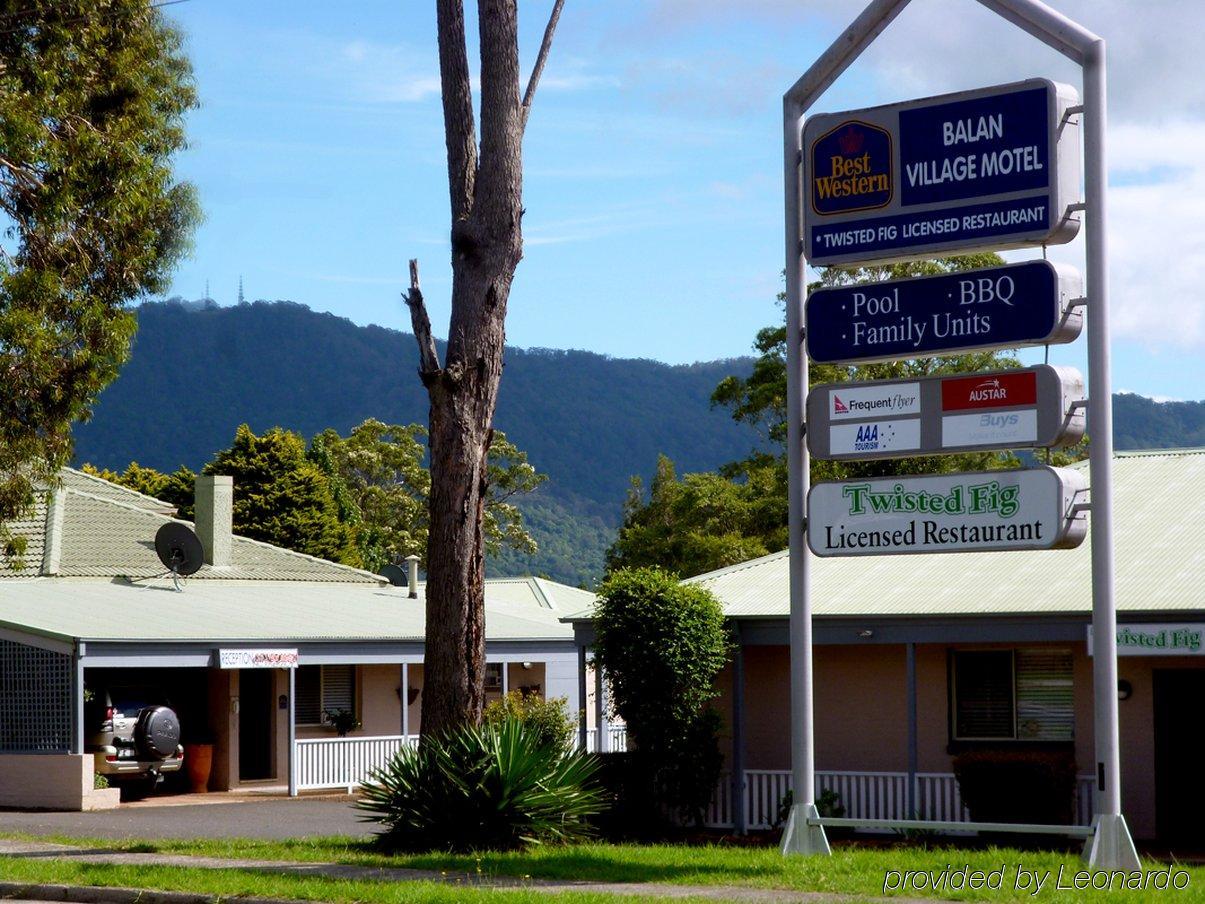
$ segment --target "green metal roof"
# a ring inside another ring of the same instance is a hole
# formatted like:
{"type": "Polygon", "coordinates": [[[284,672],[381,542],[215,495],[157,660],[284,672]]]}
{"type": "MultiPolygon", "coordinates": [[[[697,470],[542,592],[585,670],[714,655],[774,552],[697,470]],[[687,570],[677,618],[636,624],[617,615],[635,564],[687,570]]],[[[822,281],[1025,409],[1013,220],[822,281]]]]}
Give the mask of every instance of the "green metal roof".
{"type": "MultiPolygon", "coordinates": [[[[45,577],[0,583],[0,625],[45,636],[90,641],[269,641],[273,642],[336,641],[422,641],[425,635],[425,601],[421,584],[419,599],[408,598],[406,587],[291,581],[197,581],[188,579],[177,593],[168,579],[137,581],[45,577]]],[[[488,640],[571,640],[573,631],[559,620],[563,612],[547,607],[531,580],[486,581],[486,634],[488,640]],[[506,585],[496,593],[498,583],[506,585]]]]}
{"type": "MultiPolygon", "coordinates": [[[[942,617],[1084,613],[1091,612],[1090,537],[1075,550],[902,555],[855,558],[810,558],[812,605],[816,617],[942,617]]],[[[1116,602],[1119,611],[1205,612],[1205,449],[1118,453],[1114,461],[1115,561],[1116,602]]],[[[713,591],[731,618],[788,617],[788,553],[784,551],[688,579],[713,591]]],[[[590,608],[570,616],[568,620],[589,620],[590,608]]]]}
{"type": "MultiPolygon", "coordinates": [[[[410,599],[407,588],[390,586],[380,576],[243,537],[232,538],[232,565],[223,569],[206,566],[183,582],[183,592],[176,592],[154,550],[154,533],[175,514],[171,505],[73,469],[64,469],[55,494],[43,493],[29,516],[8,526],[26,538],[28,545],[20,570],[0,560],[0,626],[56,638],[101,641],[422,641],[425,634],[425,587],[420,584],[418,599],[410,599]],[[62,516],[61,549],[56,564],[46,557],[47,535],[56,513],[62,516]]],[[[570,640],[573,631],[559,620],[567,612],[593,604],[589,592],[537,578],[504,578],[485,581],[487,640],[570,640]]]]}

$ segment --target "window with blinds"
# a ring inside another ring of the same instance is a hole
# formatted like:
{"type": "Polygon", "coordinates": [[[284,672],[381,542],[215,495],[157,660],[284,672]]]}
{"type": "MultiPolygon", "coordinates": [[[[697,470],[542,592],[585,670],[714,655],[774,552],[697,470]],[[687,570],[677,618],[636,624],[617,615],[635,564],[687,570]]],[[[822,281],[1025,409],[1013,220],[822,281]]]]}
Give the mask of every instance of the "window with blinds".
{"type": "Polygon", "coordinates": [[[953,732],[957,740],[1017,740],[1055,742],[1071,741],[1074,737],[1074,690],[1072,653],[1067,650],[1035,648],[1014,650],[958,651],[953,653],[952,682],[953,732]]]}
{"type": "Polygon", "coordinates": [[[295,679],[295,712],[297,725],[318,725],[323,723],[322,712],[340,709],[355,712],[355,665],[332,665],[328,666],[301,666],[297,668],[295,679]]]}

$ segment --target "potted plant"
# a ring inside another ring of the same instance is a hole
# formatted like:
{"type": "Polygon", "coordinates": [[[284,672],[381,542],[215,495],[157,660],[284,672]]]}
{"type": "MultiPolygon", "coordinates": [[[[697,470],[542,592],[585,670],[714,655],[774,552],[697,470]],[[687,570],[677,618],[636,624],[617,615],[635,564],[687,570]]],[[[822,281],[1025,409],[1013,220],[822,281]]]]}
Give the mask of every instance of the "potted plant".
{"type": "Polygon", "coordinates": [[[323,711],[323,719],[326,724],[335,729],[338,737],[346,737],[348,733],[361,727],[361,723],[353,711],[340,708],[323,711]]]}
{"type": "Polygon", "coordinates": [[[207,793],[212,770],[214,746],[213,739],[208,733],[197,733],[185,740],[183,769],[191,793],[207,793]]]}

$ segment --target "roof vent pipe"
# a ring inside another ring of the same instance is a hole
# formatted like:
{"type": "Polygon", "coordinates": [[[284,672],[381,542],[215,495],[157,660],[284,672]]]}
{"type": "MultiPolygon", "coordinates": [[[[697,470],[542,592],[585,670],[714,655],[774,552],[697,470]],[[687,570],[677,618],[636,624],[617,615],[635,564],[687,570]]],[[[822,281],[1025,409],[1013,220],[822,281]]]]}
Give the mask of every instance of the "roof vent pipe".
{"type": "Polygon", "coordinates": [[[419,556],[413,554],[405,558],[408,571],[408,579],[409,597],[416,600],[418,596],[418,567],[421,560],[419,556]]]}

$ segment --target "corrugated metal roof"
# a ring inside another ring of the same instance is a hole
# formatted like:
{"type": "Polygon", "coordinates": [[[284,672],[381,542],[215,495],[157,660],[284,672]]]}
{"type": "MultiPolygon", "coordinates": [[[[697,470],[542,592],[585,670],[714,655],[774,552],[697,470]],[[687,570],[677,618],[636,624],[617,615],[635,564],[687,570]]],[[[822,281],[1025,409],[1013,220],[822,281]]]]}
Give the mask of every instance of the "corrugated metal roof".
{"type": "MultiPolygon", "coordinates": [[[[813,613],[818,617],[944,617],[1022,614],[1088,613],[1091,609],[1090,538],[1075,550],[906,555],[853,558],[810,558],[813,613]]],[[[1205,611],[1205,449],[1118,453],[1114,464],[1115,564],[1116,603],[1119,611],[1205,611]]],[[[688,579],[714,591],[730,617],[785,617],[789,615],[788,554],[784,551],[688,579]]],[[[591,610],[583,609],[569,619],[588,619],[591,610]]]]}
{"type": "MultiPolygon", "coordinates": [[[[154,551],[154,536],[159,527],[174,519],[126,503],[72,490],[61,493],[65,506],[63,540],[59,574],[63,576],[124,576],[142,578],[163,575],[165,570],[154,551]]],[[[231,547],[232,565],[222,568],[204,565],[193,578],[231,580],[285,580],[380,583],[383,579],[366,571],[337,564],[236,535],[231,547]]]]}
{"type": "MultiPolygon", "coordinates": [[[[425,602],[422,586],[418,600],[409,598],[405,587],[288,581],[185,581],[183,590],[177,593],[169,580],[128,581],[81,578],[38,578],[0,583],[0,624],[49,636],[96,641],[322,641],[326,640],[421,641],[425,635],[425,602]]],[[[560,613],[543,605],[528,581],[486,582],[486,640],[568,640],[572,629],[559,621],[560,613]],[[499,593],[496,583],[507,584],[499,593]]]]}

